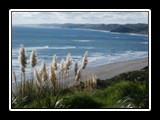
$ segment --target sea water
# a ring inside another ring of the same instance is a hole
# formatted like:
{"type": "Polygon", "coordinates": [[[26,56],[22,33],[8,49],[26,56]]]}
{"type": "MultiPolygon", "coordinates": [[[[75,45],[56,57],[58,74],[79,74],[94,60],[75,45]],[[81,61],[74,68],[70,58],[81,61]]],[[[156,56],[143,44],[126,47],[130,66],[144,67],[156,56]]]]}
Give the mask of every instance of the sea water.
{"type": "Polygon", "coordinates": [[[15,71],[20,76],[20,68],[18,58],[19,54],[19,50],[21,43],[25,47],[27,59],[27,64],[26,73],[30,73],[31,70],[29,58],[32,50],[35,49],[37,54],[38,60],[37,68],[38,70],[43,59],[45,59],[47,70],[52,61],[54,53],[58,56],[58,66],[62,58],[66,59],[66,54],[71,53],[72,58],[73,62],[72,67],[77,60],[80,66],[82,59],[85,52],[88,51],[88,67],[92,67],[100,65],[112,63],[120,61],[125,61],[133,59],[148,57],[148,35],[141,35],[125,33],[117,33],[105,31],[91,30],[84,29],[54,28],[40,27],[12,26],[12,71],[15,71]]]}

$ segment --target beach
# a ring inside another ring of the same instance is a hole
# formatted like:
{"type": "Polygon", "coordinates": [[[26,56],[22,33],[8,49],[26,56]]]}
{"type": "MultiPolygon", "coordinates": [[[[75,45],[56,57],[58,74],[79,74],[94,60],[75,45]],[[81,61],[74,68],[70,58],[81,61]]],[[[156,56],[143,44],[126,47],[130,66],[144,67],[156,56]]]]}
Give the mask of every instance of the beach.
{"type": "Polygon", "coordinates": [[[122,73],[125,73],[130,71],[139,70],[147,66],[148,66],[148,58],[139,58],[141,59],[136,59],[132,60],[119,62],[103,65],[92,68],[87,68],[89,69],[84,70],[84,75],[86,76],[90,74],[96,74],[99,79],[103,80],[111,78],[122,73]]]}
{"type": "MultiPolygon", "coordinates": [[[[90,75],[91,75],[95,74],[97,77],[97,79],[104,80],[109,79],[118,75],[124,73],[132,71],[139,70],[147,66],[148,66],[148,57],[146,58],[142,58],[131,60],[119,62],[108,64],[97,66],[98,67],[87,68],[81,72],[82,76],[82,80],[86,80],[86,78],[90,75]]],[[[73,72],[70,75],[70,82],[69,86],[72,86],[75,82],[73,72]]]]}

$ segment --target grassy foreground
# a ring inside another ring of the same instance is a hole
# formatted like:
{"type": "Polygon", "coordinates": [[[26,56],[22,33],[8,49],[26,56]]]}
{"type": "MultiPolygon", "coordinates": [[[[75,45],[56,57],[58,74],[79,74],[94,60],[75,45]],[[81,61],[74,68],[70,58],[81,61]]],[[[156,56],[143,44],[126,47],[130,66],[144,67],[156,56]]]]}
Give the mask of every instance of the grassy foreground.
{"type": "Polygon", "coordinates": [[[52,109],[59,108],[85,108],[83,109],[92,108],[90,109],[99,108],[148,108],[149,106],[149,87],[148,83],[149,83],[148,67],[144,67],[146,68],[140,70],[122,74],[111,79],[105,80],[97,80],[97,83],[96,88],[93,89],[83,88],[83,83],[77,86],[60,91],[55,93],[49,92],[49,90],[43,89],[39,90],[38,94],[34,91],[35,89],[30,88],[22,98],[20,90],[19,93],[20,94],[12,95],[12,108],[48,108],[52,109]]]}

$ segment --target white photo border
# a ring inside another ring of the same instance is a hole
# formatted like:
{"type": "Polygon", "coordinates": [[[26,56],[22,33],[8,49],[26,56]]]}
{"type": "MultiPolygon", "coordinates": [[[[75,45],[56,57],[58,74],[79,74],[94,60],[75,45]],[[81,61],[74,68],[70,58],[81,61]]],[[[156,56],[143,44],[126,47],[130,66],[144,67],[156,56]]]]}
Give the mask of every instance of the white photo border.
{"type": "Polygon", "coordinates": [[[149,9],[10,9],[9,12],[9,110],[12,111],[150,111],[151,109],[151,10],[149,9]],[[11,91],[12,80],[11,76],[12,70],[11,72],[12,64],[12,55],[11,57],[12,49],[12,40],[11,35],[12,31],[12,12],[78,12],[76,11],[81,12],[148,12],[148,19],[149,33],[148,37],[149,47],[148,53],[149,65],[149,108],[147,109],[13,109],[11,106],[11,99],[12,101],[11,95],[12,89],[11,91]]]}

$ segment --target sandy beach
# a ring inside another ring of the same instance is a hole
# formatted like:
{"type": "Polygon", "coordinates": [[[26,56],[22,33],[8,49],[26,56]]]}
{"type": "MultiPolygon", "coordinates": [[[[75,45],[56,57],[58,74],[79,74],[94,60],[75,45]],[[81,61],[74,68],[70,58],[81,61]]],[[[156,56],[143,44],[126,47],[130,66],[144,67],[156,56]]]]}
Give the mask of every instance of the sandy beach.
{"type": "MultiPolygon", "coordinates": [[[[86,69],[82,71],[82,78],[84,81],[87,77],[88,76],[94,74],[97,76],[97,79],[104,80],[111,78],[117,75],[131,71],[139,70],[147,66],[148,66],[148,56],[147,58],[143,58],[137,59],[126,61],[119,62],[103,65],[91,68],[86,68],[86,69]]],[[[73,73],[70,74],[70,78],[71,84],[68,86],[72,86],[73,84],[71,83],[75,83],[74,77],[73,73]]]]}
{"type": "Polygon", "coordinates": [[[86,75],[90,74],[92,73],[98,75],[96,76],[102,80],[108,79],[113,77],[119,74],[131,71],[138,70],[139,70],[147,66],[148,66],[148,58],[140,58],[142,59],[137,59],[126,61],[113,63],[99,66],[93,68],[89,68],[87,69],[83,72],[85,76],[86,75]]]}

